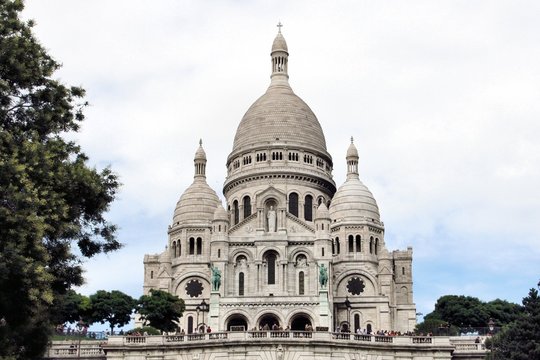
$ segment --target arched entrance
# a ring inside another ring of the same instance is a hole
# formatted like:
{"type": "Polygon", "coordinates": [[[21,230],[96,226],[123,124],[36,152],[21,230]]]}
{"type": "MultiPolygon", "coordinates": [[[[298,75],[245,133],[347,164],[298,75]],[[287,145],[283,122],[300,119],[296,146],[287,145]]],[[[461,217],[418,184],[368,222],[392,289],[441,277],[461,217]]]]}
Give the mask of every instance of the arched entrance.
{"type": "Polygon", "coordinates": [[[247,319],[242,315],[236,314],[238,315],[232,315],[229,319],[226,326],[228,332],[229,331],[244,331],[248,330],[247,319]]]}
{"type": "Polygon", "coordinates": [[[277,316],[272,314],[266,314],[259,318],[259,327],[264,330],[273,330],[276,326],[278,327],[281,325],[277,316]]]}
{"type": "Polygon", "coordinates": [[[342,322],[340,326],[340,332],[350,332],[350,327],[348,322],[342,322]]]}
{"type": "Polygon", "coordinates": [[[313,329],[313,327],[310,318],[305,314],[298,314],[293,317],[291,323],[290,328],[291,326],[291,330],[301,331],[305,331],[309,329],[309,328],[313,329]]]}

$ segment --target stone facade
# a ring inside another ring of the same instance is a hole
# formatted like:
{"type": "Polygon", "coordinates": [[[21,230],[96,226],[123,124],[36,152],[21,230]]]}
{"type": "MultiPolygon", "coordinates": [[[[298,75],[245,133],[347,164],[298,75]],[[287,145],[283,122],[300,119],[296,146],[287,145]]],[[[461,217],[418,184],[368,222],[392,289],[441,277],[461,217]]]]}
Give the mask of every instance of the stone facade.
{"type": "Polygon", "coordinates": [[[214,331],[241,330],[277,326],[294,330],[317,329],[363,331],[392,330],[405,332],[414,330],[416,310],[413,300],[412,249],[389,252],[385,244],[385,230],[374,196],[359,178],[357,150],[351,139],[345,158],[347,162],[347,180],[337,190],[332,176],[333,160],[327,150],[323,131],[314,113],[292,90],[288,82],[288,47],[280,31],[271,48],[271,82],[269,88],[248,110],[239,124],[231,152],[227,160],[227,176],[222,190],[227,203],[224,209],[214,190],[209,187],[205,178],[207,159],[201,143],[194,157],[194,180],[178,201],[168,233],[168,244],[164,253],[144,256],[144,294],[151,289],[162,289],[177,295],[185,301],[186,309],[179,326],[189,334],[208,324],[214,331]],[[219,284],[213,284],[212,268],[220,275],[219,284]]]}

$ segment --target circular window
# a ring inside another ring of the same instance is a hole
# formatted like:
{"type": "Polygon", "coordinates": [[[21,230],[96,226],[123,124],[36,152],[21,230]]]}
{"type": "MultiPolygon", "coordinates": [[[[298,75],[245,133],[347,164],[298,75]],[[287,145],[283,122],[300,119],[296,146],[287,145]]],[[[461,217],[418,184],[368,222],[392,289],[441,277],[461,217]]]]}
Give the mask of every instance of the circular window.
{"type": "Polygon", "coordinates": [[[204,289],[203,285],[202,284],[199,280],[190,280],[187,284],[185,290],[186,290],[186,294],[193,298],[193,297],[197,297],[201,295],[204,289]]]}
{"type": "Polygon", "coordinates": [[[353,295],[360,295],[363,291],[365,287],[365,285],[363,281],[358,277],[353,277],[349,279],[347,286],[348,292],[353,295]]]}

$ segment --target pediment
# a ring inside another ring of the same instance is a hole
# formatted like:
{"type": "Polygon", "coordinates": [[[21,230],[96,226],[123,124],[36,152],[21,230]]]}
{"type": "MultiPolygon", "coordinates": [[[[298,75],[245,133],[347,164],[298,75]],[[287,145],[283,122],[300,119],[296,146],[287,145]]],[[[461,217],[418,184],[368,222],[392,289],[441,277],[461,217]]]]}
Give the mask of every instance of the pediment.
{"type": "Polygon", "coordinates": [[[380,269],[379,274],[384,275],[391,275],[392,273],[392,271],[387,267],[385,266],[380,269]]]}
{"type": "Polygon", "coordinates": [[[278,207],[282,207],[282,208],[286,206],[286,193],[274,187],[273,185],[269,185],[267,188],[256,194],[256,199],[257,207],[262,208],[268,199],[275,199],[278,203],[278,207]]]}
{"type": "Polygon", "coordinates": [[[158,278],[170,278],[171,276],[168,271],[164,268],[162,269],[161,270],[158,275],[158,278]]]}
{"type": "Polygon", "coordinates": [[[247,235],[254,234],[257,227],[257,217],[256,213],[254,213],[247,218],[241,221],[241,222],[230,229],[229,235],[240,235],[238,234],[247,235]]]}

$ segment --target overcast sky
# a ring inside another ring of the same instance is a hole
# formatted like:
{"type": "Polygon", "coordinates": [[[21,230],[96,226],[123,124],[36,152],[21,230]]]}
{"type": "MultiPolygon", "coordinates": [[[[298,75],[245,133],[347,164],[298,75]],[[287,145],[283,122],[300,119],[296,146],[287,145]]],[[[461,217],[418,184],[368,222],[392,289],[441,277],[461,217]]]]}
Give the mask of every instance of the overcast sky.
{"type": "Polygon", "coordinates": [[[413,248],[414,298],[419,312],[430,313],[438,297],[448,294],[469,295],[487,301],[499,298],[518,303],[540,279],[540,26],[540,1],[242,1],[119,1],[27,0],[24,16],[36,20],[35,33],[53,57],[64,65],[56,75],[67,84],[84,86],[90,103],[81,132],[75,136],[97,169],[110,165],[120,176],[123,187],[108,217],[120,227],[119,238],[126,246],[115,254],[99,256],[85,263],[87,284],[78,290],[86,295],[101,289],[118,289],[138,298],[143,292],[143,255],[161,252],[167,243],[167,231],[178,198],[193,180],[193,157],[201,137],[208,157],[207,173],[209,185],[221,196],[226,173],[225,160],[231,149],[236,129],[245,111],[266,90],[270,80],[270,49],[280,20],[289,49],[290,86],[315,112],[325,133],[329,151],[334,161],[334,179],[339,187],[345,180],[345,154],[352,135],[360,155],[360,177],[377,199],[386,230],[385,240],[389,250],[413,248]]]}

